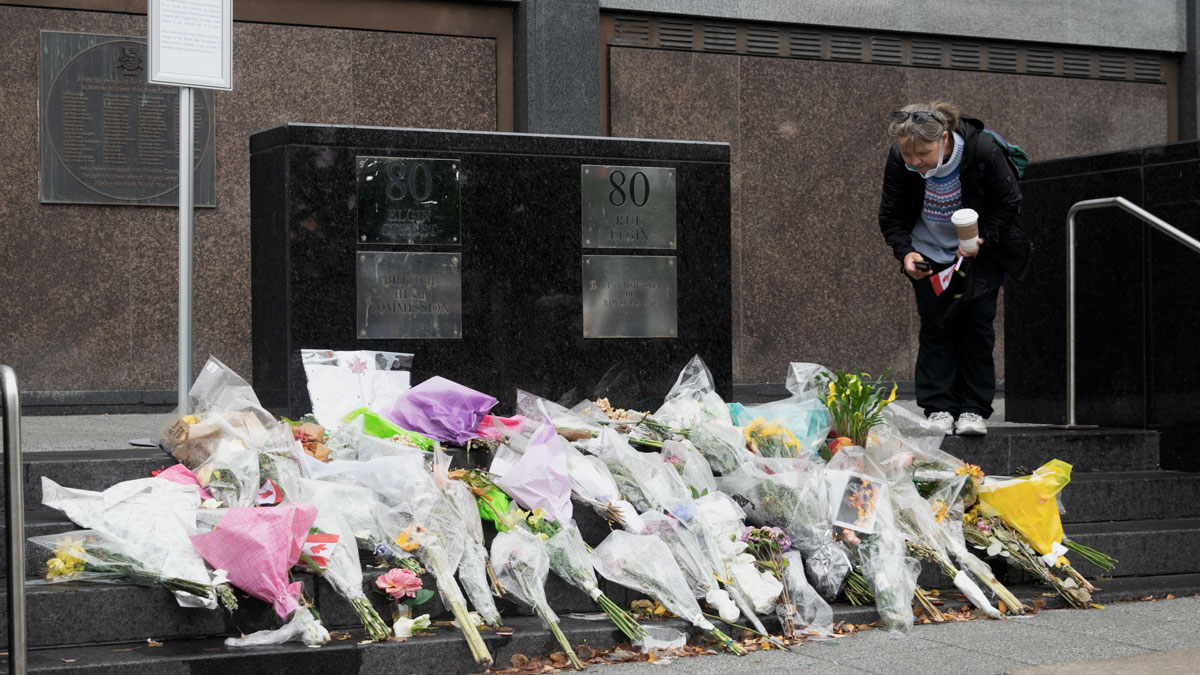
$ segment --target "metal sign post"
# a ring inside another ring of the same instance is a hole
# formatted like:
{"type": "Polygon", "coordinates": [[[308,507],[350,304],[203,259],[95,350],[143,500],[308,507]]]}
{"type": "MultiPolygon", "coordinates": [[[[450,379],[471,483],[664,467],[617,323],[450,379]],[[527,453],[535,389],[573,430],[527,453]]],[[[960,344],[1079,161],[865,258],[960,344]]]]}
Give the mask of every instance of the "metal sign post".
{"type": "Polygon", "coordinates": [[[188,394],[191,382],[193,342],[192,338],[193,222],[193,92],[190,86],[181,86],[179,94],[179,207],[178,322],[178,415],[191,414],[188,394]]]}
{"type": "Polygon", "coordinates": [[[148,0],[147,7],[149,38],[149,82],[179,86],[179,244],[178,411],[181,416],[190,413],[188,395],[192,377],[193,223],[193,128],[194,122],[193,87],[232,90],[232,0],[148,0]]]}

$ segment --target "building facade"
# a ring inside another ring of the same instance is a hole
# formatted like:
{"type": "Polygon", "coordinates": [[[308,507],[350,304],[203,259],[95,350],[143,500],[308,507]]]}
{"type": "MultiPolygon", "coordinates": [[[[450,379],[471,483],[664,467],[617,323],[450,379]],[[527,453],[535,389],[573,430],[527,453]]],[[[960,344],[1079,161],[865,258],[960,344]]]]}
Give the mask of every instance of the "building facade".
{"type": "MultiPolygon", "coordinates": [[[[1035,161],[1159,144],[1196,137],[1196,0],[1068,0],[968,3],[940,0],[800,2],[796,0],[523,0],[508,2],[456,2],[429,0],[234,0],[234,90],[214,94],[214,207],[195,211],[195,363],[212,353],[239,372],[250,375],[249,134],[283,123],[297,122],[719,141],[732,146],[733,381],[745,385],[781,383],[790,360],[913,377],[917,319],[909,289],[875,224],[890,111],[910,102],[949,99],[1026,149],[1035,161]]],[[[175,207],[46,203],[40,198],[43,31],[145,37],[145,3],[134,0],[49,0],[0,3],[6,58],[0,66],[0,111],[8,160],[0,166],[0,360],[18,370],[27,406],[72,406],[168,403],[174,400],[177,212],[175,207]]],[[[1026,228],[1064,227],[1063,223],[1026,222],[1026,228]]],[[[1003,378],[1001,330],[997,365],[1003,378]]]]}

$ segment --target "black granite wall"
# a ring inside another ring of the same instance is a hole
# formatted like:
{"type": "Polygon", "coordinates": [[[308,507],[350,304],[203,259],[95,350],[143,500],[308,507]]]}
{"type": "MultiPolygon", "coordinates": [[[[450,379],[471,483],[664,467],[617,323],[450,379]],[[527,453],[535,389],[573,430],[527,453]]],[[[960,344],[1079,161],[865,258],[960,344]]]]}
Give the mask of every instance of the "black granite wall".
{"type": "Polygon", "coordinates": [[[308,406],[299,348],[366,349],[415,353],[413,383],[438,374],[498,397],[507,412],[518,387],[557,400],[610,395],[615,406],[648,407],[667,391],[686,362],[696,353],[706,360],[724,397],[731,390],[730,196],[729,145],[720,144],[292,124],[251,136],[253,383],[265,406],[301,415],[308,406]],[[645,254],[650,252],[584,249],[581,234],[580,166],[586,164],[675,167],[677,178],[677,238],[678,322],[678,338],[584,339],[581,302],[583,254],[645,254]],[[447,340],[357,340],[355,252],[363,250],[461,251],[463,338],[447,340]],[[464,177],[461,184],[462,246],[358,246],[355,157],[361,155],[460,159],[464,177]]]}
{"type": "MultiPolygon", "coordinates": [[[[1162,431],[1162,463],[1165,468],[1200,470],[1195,438],[1200,429],[1200,295],[1194,273],[1200,266],[1200,256],[1118,208],[1081,212],[1077,217],[1077,347],[1077,423],[1156,429],[1162,431]]],[[[1009,421],[1061,423],[1066,419],[1066,223],[1069,207],[1079,200],[1123,196],[1195,238],[1200,238],[1200,142],[1187,142],[1121,152],[1033,163],[1022,180],[1025,225],[1035,246],[1035,260],[1029,279],[1006,290],[1005,304],[1006,412],[1009,421]]]]}

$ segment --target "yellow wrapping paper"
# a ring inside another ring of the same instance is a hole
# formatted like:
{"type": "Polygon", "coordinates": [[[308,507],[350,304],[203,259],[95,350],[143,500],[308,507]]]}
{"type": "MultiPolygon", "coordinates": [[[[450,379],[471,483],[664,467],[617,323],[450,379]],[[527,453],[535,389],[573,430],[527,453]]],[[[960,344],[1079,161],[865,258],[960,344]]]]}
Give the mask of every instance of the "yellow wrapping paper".
{"type": "Polygon", "coordinates": [[[1052,553],[1055,544],[1062,544],[1063,530],[1056,496],[1069,483],[1072,466],[1055,458],[1038,469],[1032,475],[1014,478],[980,486],[978,492],[982,514],[991,517],[998,517],[1020,532],[1040,554],[1045,555],[1052,553]]]}

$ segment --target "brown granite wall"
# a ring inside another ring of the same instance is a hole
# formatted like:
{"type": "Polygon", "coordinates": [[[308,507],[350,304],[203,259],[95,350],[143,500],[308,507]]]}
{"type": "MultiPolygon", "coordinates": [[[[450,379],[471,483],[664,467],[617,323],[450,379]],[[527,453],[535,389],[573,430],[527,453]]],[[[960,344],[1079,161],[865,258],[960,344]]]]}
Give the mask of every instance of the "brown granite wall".
{"type": "MultiPolygon", "coordinates": [[[[815,361],[834,368],[862,368],[874,374],[891,365],[896,379],[911,380],[916,352],[917,317],[910,289],[878,231],[876,218],[883,165],[889,145],[885,123],[887,113],[908,102],[947,97],[1027,149],[1034,159],[1048,159],[1164,143],[1167,139],[1167,89],[1162,85],[1014,75],[613,47],[609,53],[611,135],[629,137],[672,138],[730,142],[732,150],[734,382],[782,382],[788,361],[815,361]]],[[[1003,378],[1002,315],[997,318],[997,368],[1003,378]]],[[[1027,228],[1062,227],[1064,223],[1025,223],[1027,228]]]]}
{"type": "MultiPolygon", "coordinates": [[[[0,50],[9,56],[0,61],[0,129],[4,129],[4,161],[0,163],[0,361],[16,368],[23,391],[68,391],[173,390],[176,384],[177,208],[171,207],[40,205],[38,195],[39,30],[145,36],[143,16],[0,6],[0,50]]],[[[216,93],[216,208],[195,211],[195,366],[211,353],[248,377],[251,369],[249,237],[250,225],[248,136],[286,121],[480,130],[497,130],[496,41],[485,39],[240,23],[234,28],[234,91],[216,93]]]]}

